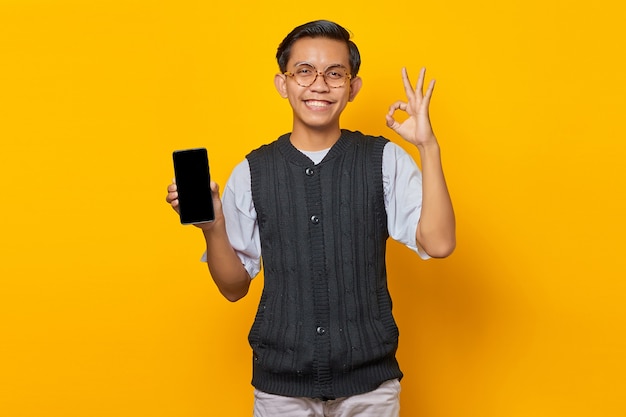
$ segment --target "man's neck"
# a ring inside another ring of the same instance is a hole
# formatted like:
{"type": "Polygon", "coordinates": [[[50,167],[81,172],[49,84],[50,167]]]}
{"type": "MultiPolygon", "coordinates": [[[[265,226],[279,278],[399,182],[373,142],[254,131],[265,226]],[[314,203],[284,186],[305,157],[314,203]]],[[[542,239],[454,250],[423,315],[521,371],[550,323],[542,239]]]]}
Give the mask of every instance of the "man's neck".
{"type": "Polygon", "coordinates": [[[308,130],[300,129],[294,129],[290,136],[290,140],[293,146],[302,151],[317,151],[331,148],[339,139],[341,135],[341,130],[337,127],[336,129],[321,131],[306,129],[308,130]]]}

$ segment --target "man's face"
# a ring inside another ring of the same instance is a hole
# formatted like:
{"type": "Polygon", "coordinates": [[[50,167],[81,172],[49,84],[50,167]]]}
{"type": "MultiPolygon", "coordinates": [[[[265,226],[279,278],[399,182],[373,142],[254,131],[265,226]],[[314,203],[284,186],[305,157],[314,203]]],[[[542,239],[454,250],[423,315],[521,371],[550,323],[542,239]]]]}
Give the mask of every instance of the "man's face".
{"type": "MultiPolygon", "coordinates": [[[[342,87],[332,88],[327,85],[322,76],[318,75],[314,83],[307,87],[300,86],[294,78],[279,73],[275,79],[276,87],[282,97],[288,99],[293,110],[294,122],[294,131],[301,129],[310,129],[320,131],[339,129],[339,118],[347,103],[353,100],[360,88],[361,80],[357,77],[347,81],[342,87]]],[[[301,38],[292,45],[290,57],[287,63],[287,71],[294,73],[301,65],[309,65],[322,72],[327,68],[338,65],[350,69],[348,48],[346,44],[340,41],[324,38],[301,38]]]]}

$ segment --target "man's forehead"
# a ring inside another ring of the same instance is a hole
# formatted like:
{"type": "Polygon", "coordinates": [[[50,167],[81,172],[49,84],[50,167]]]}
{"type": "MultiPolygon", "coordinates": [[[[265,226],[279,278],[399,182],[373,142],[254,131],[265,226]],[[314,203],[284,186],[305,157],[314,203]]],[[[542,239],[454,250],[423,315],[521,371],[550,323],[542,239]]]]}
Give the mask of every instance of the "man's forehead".
{"type": "Polygon", "coordinates": [[[301,38],[292,45],[289,62],[290,64],[303,63],[331,65],[338,65],[349,66],[349,51],[347,45],[342,41],[326,38],[301,38]]]}

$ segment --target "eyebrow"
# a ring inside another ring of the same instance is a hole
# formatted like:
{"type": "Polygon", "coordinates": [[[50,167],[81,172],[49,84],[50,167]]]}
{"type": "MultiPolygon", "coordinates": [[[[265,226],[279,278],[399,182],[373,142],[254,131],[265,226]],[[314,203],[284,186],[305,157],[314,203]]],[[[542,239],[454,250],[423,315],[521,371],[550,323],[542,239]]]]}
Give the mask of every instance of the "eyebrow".
{"type": "MultiPolygon", "coordinates": [[[[294,63],[295,68],[296,67],[304,65],[306,65],[317,69],[317,67],[311,63],[306,61],[300,61],[302,62],[298,62],[294,63]]],[[[347,66],[339,63],[335,63],[329,65],[324,68],[325,69],[336,67],[348,68],[347,66]]]]}

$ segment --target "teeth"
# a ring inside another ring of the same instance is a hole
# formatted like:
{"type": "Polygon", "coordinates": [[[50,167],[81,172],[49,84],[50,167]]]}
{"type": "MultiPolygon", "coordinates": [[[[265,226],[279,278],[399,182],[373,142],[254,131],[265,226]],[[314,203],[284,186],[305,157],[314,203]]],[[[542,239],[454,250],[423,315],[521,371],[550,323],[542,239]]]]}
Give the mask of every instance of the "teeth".
{"type": "Polygon", "coordinates": [[[329,105],[329,103],[322,101],[311,101],[313,100],[307,101],[307,103],[308,106],[317,107],[325,107],[329,105]]]}

